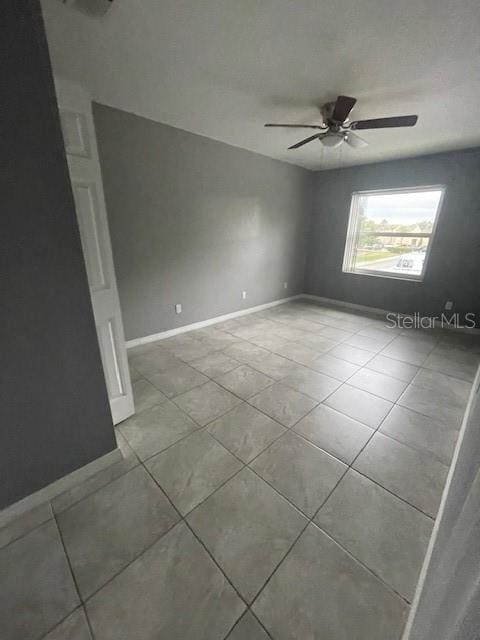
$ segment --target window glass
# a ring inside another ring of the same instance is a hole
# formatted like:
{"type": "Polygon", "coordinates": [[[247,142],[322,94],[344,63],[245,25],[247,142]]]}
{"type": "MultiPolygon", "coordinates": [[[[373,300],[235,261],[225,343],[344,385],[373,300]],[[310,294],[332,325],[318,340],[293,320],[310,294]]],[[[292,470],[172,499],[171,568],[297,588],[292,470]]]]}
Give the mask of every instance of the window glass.
{"type": "Polygon", "coordinates": [[[345,252],[343,271],[404,278],[421,279],[425,271],[431,241],[444,191],[444,187],[430,187],[422,189],[381,191],[353,194],[345,252]]]}

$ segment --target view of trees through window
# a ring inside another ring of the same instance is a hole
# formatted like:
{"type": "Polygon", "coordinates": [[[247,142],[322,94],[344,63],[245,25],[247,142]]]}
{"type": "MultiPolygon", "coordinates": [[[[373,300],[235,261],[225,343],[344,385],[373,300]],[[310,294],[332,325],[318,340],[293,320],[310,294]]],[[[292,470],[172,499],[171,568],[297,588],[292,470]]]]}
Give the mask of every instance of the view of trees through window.
{"type": "Polygon", "coordinates": [[[440,187],[424,189],[404,190],[353,194],[352,201],[351,216],[345,254],[344,271],[368,273],[375,272],[394,277],[412,277],[418,279],[423,275],[428,247],[431,239],[443,191],[440,187]]]}

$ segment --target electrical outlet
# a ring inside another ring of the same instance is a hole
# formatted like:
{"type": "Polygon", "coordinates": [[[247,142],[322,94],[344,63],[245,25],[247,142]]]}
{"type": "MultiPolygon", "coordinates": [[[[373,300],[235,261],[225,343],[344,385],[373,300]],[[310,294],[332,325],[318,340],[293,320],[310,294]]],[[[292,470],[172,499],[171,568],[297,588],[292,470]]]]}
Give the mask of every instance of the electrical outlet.
{"type": "Polygon", "coordinates": [[[247,293],[246,291],[242,291],[241,294],[241,298],[245,300],[247,297],[247,293]]]}
{"type": "Polygon", "coordinates": [[[175,313],[177,314],[181,314],[182,312],[182,304],[178,303],[176,304],[175,305],[175,313]]]}
{"type": "Polygon", "coordinates": [[[284,289],[287,289],[288,288],[288,284],[289,283],[285,282],[283,284],[284,289]]]}
{"type": "Polygon", "coordinates": [[[453,301],[449,300],[447,300],[444,306],[444,309],[448,311],[452,310],[453,308],[453,301]]]}

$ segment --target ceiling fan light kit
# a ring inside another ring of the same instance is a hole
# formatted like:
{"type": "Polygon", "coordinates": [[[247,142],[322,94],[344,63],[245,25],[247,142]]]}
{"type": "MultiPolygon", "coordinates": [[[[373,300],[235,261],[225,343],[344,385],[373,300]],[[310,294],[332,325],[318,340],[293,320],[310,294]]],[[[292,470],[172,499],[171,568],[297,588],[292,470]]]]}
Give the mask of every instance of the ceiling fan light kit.
{"type": "Polygon", "coordinates": [[[365,148],[368,144],[369,143],[359,136],[350,131],[345,134],[345,142],[351,146],[353,148],[365,148]]]}
{"type": "Polygon", "coordinates": [[[336,134],[326,135],[320,137],[320,141],[324,146],[332,148],[339,147],[344,140],[344,136],[340,134],[336,134]]]}
{"type": "Polygon", "coordinates": [[[318,132],[289,147],[289,149],[296,149],[318,139],[325,147],[336,148],[345,142],[355,149],[360,149],[368,146],[368,142],[352,132],[358,130],[392,128],[397,127],[410,127],[415,125],[418,119],[417,115],[380,118],[355,121],[351,122],[348,117],[356,103],[356,99],[348,96],[338,96],[336,100],[325,104],[320,108],[323,119],[323,125],[303,125],[266,123],[266,127],[308,128],[318,130],[318,132]]]}

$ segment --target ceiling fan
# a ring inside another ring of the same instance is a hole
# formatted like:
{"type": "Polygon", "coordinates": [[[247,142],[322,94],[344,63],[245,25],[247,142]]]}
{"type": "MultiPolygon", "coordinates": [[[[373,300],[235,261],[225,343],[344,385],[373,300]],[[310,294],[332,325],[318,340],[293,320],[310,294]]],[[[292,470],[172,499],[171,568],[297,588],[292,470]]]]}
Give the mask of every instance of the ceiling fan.
{"type": "Polygon", "coordinates": [[[305,128],[319,130],[315,134],[289,147],[289,149],[296,149],[314,140],[318,140],[327,147],[337,147],[345,142],[354,148],[361,148],[367,146],[368,142],[353,132],[359,130],[414,126],[418,119],[418,115],[412,115],[352,121],[348,119],[351,111],[356,103],[356,99],[348,96],[338,96],[336,100],[325,104],[320,108],[324,123],[320,125],[278,124],[266,123],[265,127],[305,128]]]}

